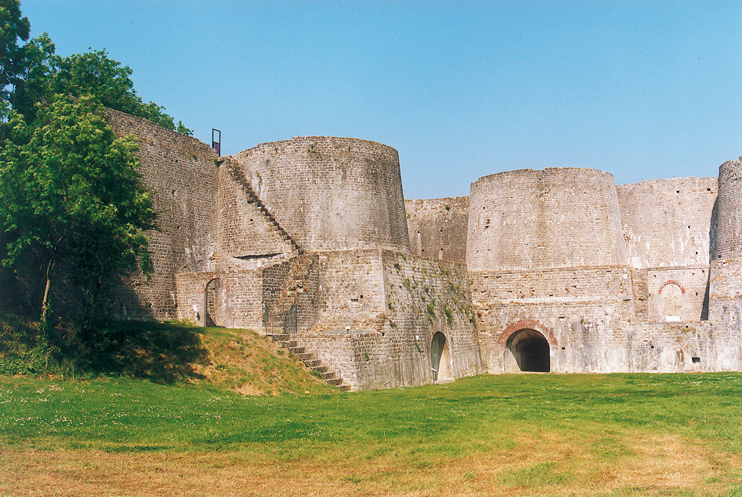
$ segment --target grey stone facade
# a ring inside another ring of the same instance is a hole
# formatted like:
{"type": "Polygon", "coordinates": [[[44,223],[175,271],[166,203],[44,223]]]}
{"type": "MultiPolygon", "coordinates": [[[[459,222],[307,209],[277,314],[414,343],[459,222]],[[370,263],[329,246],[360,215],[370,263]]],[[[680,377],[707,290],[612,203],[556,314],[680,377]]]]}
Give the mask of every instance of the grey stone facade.
{"type": "Polygon", "coordinates": [[[570,167],[512,171],[484,177],[473,183],[470,197],[424,200],[403,200],[398,153],[386,145],[350,138],[306,137],[259,145],[232,157],[219,157],[205,144],[113,110],[109,116],[116,133],[139,136],[143,178],[156,193],[160,230],[151,234],[155,273],[149,281],[134,275],[109,297],[114,312],[124,318],[177,319],[217,326],[253,328],[265,334],[283,335],[338,374],[352,390],[420,385],[485,372],[497,373],[527,371],[584,372],[656,371],[664,372],[742,370],[742,177],[739,160],[722,164],[719,178],[659,180],[616,186],[610,173],[570,167]]]}

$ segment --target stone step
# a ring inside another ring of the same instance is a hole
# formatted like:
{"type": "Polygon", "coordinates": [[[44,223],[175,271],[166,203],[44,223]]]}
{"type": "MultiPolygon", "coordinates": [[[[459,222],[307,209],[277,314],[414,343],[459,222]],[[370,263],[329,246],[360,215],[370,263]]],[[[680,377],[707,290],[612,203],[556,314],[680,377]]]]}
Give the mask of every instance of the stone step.
{"type": "Polygon", "coordinates": [[[328,367],[320,363],[320,364],[315,367],[311,368],[312,369],[317,372],[321,374],[326,372],[328,371],[328,367]]]}
{"type": "Polygon", "coordinates": [[[330,384],[336,386],[340,386],[342,385],[342,381],[341,378],[335,377],[337,378],[326,379],[325,381],[330,384]]]}
{"type": "Polygon", "coordinates": [[[339,379],[334,371],[329,371],[327,372],[319,374],[321,378],[329,383],[332,380],[339,379]]]}
{"type": "Polygon", "coordinates": [[[289,347],[290,352],[298,356],[298,355],[306,353],[305,352],[305,347],[299,347],[294,345],[289,347]]]}
{"type": "Polygon", "coordinates": [[[300,360],[304,361],[308,360],[315,359],[315,357],[313,353],[305,353],[307,352],[303,353],[295,354],[300,360]]]}
{"type": "Polygon", "coordinates": [[[320,365],[320,361],[317,359],[309,359],[305,361],[303,361],[305,365],[311,369],[313,369],[318,366],[320,365]]]}

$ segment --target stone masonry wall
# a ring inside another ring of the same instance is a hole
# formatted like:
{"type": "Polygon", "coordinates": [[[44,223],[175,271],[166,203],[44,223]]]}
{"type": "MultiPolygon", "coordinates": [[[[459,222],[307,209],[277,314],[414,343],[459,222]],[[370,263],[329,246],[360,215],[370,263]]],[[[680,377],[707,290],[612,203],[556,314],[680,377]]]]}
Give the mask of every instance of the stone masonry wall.
{"type": "Polygon", "coordinates": [[[265,216],[260,210],[256,201],[248,196],[246,192],[246,182],[238,163],[231,159],[227,159],[219,166],[218,209],[218,252],[220,256],[239,258],[253,258],[292,253],[293,247],[283,239],[277,229],[265,216]]]}
{"type": "Polygon", "coordinates": [[[419,256],[462,263],[466,263],[466,248],[469,207],[469,197],[456,197],[427,200],[405,200],[405,205],[411,252],[419,256]]]}
{"type": "Polygon", "coordinates": [[[532,272],[520,271],[481,272],[471,273],[472,299],[480,330],[480,341],[483,359],[489,371],[494,373],[511,372],[506,366],[507,352],[505,344],[510,334],[521,329],[533,329],[550,339],[551,372],[611,372],[626,363],[625,336],[620,324],[633,319],[632,286],[629,268],[618,266],[604,266],[588,268],[539,269],[532,272]],[[519,328],[516,323],[533,323],[519,328]]]}
{"type": "Polygon", "coordinates": [[[732,160],[720,165],[718,181],[718,200],[713,229],[711,260],[742,259],[742,208],[742,158],[738,160],[732,160]]]}
{"type": "Polygon", "coordinates": [[[607,266],[625,263],[624,248],[616,190],[612,175],[591,169],[565,168],[548,168],[542,171],[520,170],[496,174],[480,178],[471,188],[467,246],[467,264],[470,272],[485,271],[495,269],[528,269],[562,267],[607,266]]]}
{"type": "Polygon", "coordinates": [[[458,377],[476,374],[482,370],[475,330],[473,326],[466,271],[463,266],[420,258],[401,253],[388,251],[352,251],[320,254],[320,306],[315,327],[308,332],[299,334],[297,340],[320,358],[324,363],[333,365],[346,383],[356,390],[420,385],[433,382],[430,358],[431,339],[434,333],[441,332],[446,336],[451,350],[453,374],[458,377]]]}
{"type": "Polygon", "coordinates": [[[108,109],[110,124],[118,136],[133,134],[139,139],[139,156],[144,183],[155,192],[154,205],[158,212],[157,223],[160,231],[149,232],[151,252],[155,272],[147,279],[139,275],[132,276],[127,283],[116,288],[111,296],[111,301],[115,303],[114,312],[122,318],[153,319],[163,320],[176,318],[177,311],[175,272],[208,270],[216,242],[213,229],[216,223],[217,170],[215,162],[216,154],[210,147],[191,137],[162,128],[146,120],[108,109]]]}
{"type": "Polygon", "coordinates": [[[219,282],[215,287],[218,305],[215,314],[211,316],[215,325],[232,328],[243,328],[257,330],[262,329],[262,287],[263,277],[262,270],[257,269],[252,271],[220,272],[177,273],[176,278],[178,301],[178,312],[177,319],[188,321],[195,324],[204,325],[205,309],[205,292],[207,284],[215,280],[219,282]]]}
{"type": "Polygon", "coordinates": [[[626,247],[627,263],[634,268],[647,268],[709,265],[709,236],[712,213],[717,194],[717,178],[685,178],[645,181],[638,184],[618,185],[617,190],[626,247]]]}
{"type": "Polygon", "coordinates": [[[302,137],[285,141],[260,144],[233,157],[241,166],[245,178],[281,227],[306,251],[351,250],[381,248],[409,252],[409,242],[403,198],[398,153],[390,147],[369,141],[347,138],[315,137],[302,137]]]}

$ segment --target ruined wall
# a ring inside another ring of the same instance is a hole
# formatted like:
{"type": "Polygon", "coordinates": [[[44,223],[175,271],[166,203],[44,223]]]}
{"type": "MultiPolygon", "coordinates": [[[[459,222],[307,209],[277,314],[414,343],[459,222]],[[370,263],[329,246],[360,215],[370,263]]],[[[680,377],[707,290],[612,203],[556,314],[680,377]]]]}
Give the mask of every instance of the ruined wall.
{"type": "Polygon", "coordinates": [[[462,263],[466,263],[466,248],[469,205],[469,197],[456,197],[427,200],[405,200],[405,205],[411,252],[415,255],[436,259],[462,263]]]}
{"type": "Polygon", "coordinates": [[[175,273],[181,271],[202,271],[208,269],[215,246],[214,228],[217,218],[216,202],[217,182],[216,154],[210,147],[194,138],[162,128],[144,119],[108,109],[109,122],[118,136],[132,134],[139,139],[139,156],[144,183],[154,191],[154,205],[158,213],[157,223],[160,230],[148,233],[154,270],[148,281],[140,275],[134,275],[123,285],[116,288],[111,297],[114,313],[123,318],[152,319],[176,319],[177,312],[175,273]]]}
{"type": "Polygon", "coordinates": [[[467,264],[470,272],[493,269],[527,269],[555,267],[605,266],[625,263],[623,240],[617,196],[612,175],[591,169],[565,168],[548,168],[542,171],[522,170],[496,174],[484,177],[473,183],[471,189],[467,247],[467,264]]]}
{"type": "Polygon", "coordinates": [[[717,178],[684,178],[644,181],[638,184],[618,185],[617,190],[626,247],[627,263],[635,268],[691,266],[707,266],[709,262],[709,236],[712,213],[717,194],[717,178]]]}
{"type": "Polygon", "coordinates": [[[395,149],[373,142],[348,138],[314,137],[300,137],[291,140],[262,144],[233,156],[240,165],[246,180],[278,223],[306,251],[317,251],[380,248],[409,252],[409,243],[402,191],[398,154],[395,149]]]}

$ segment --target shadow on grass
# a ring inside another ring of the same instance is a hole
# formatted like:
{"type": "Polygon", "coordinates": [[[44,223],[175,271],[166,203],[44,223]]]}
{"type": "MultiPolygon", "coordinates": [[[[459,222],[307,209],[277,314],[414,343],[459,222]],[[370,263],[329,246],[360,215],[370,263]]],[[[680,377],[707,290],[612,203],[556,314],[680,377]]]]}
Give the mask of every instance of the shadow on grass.
{"type": "Polygon", "coordinates": [[[79,368],[90,373],[121,375],[147,379],[154,382],[169,384],[179,380],[203,378],[194,371],[193,364],[208,364],[208,352],[202,342],[197,329],[176,323],[132,322],[114,322],[92,324],[78,331],[79,335],[80,355],[73,360],[79,368]]]}

